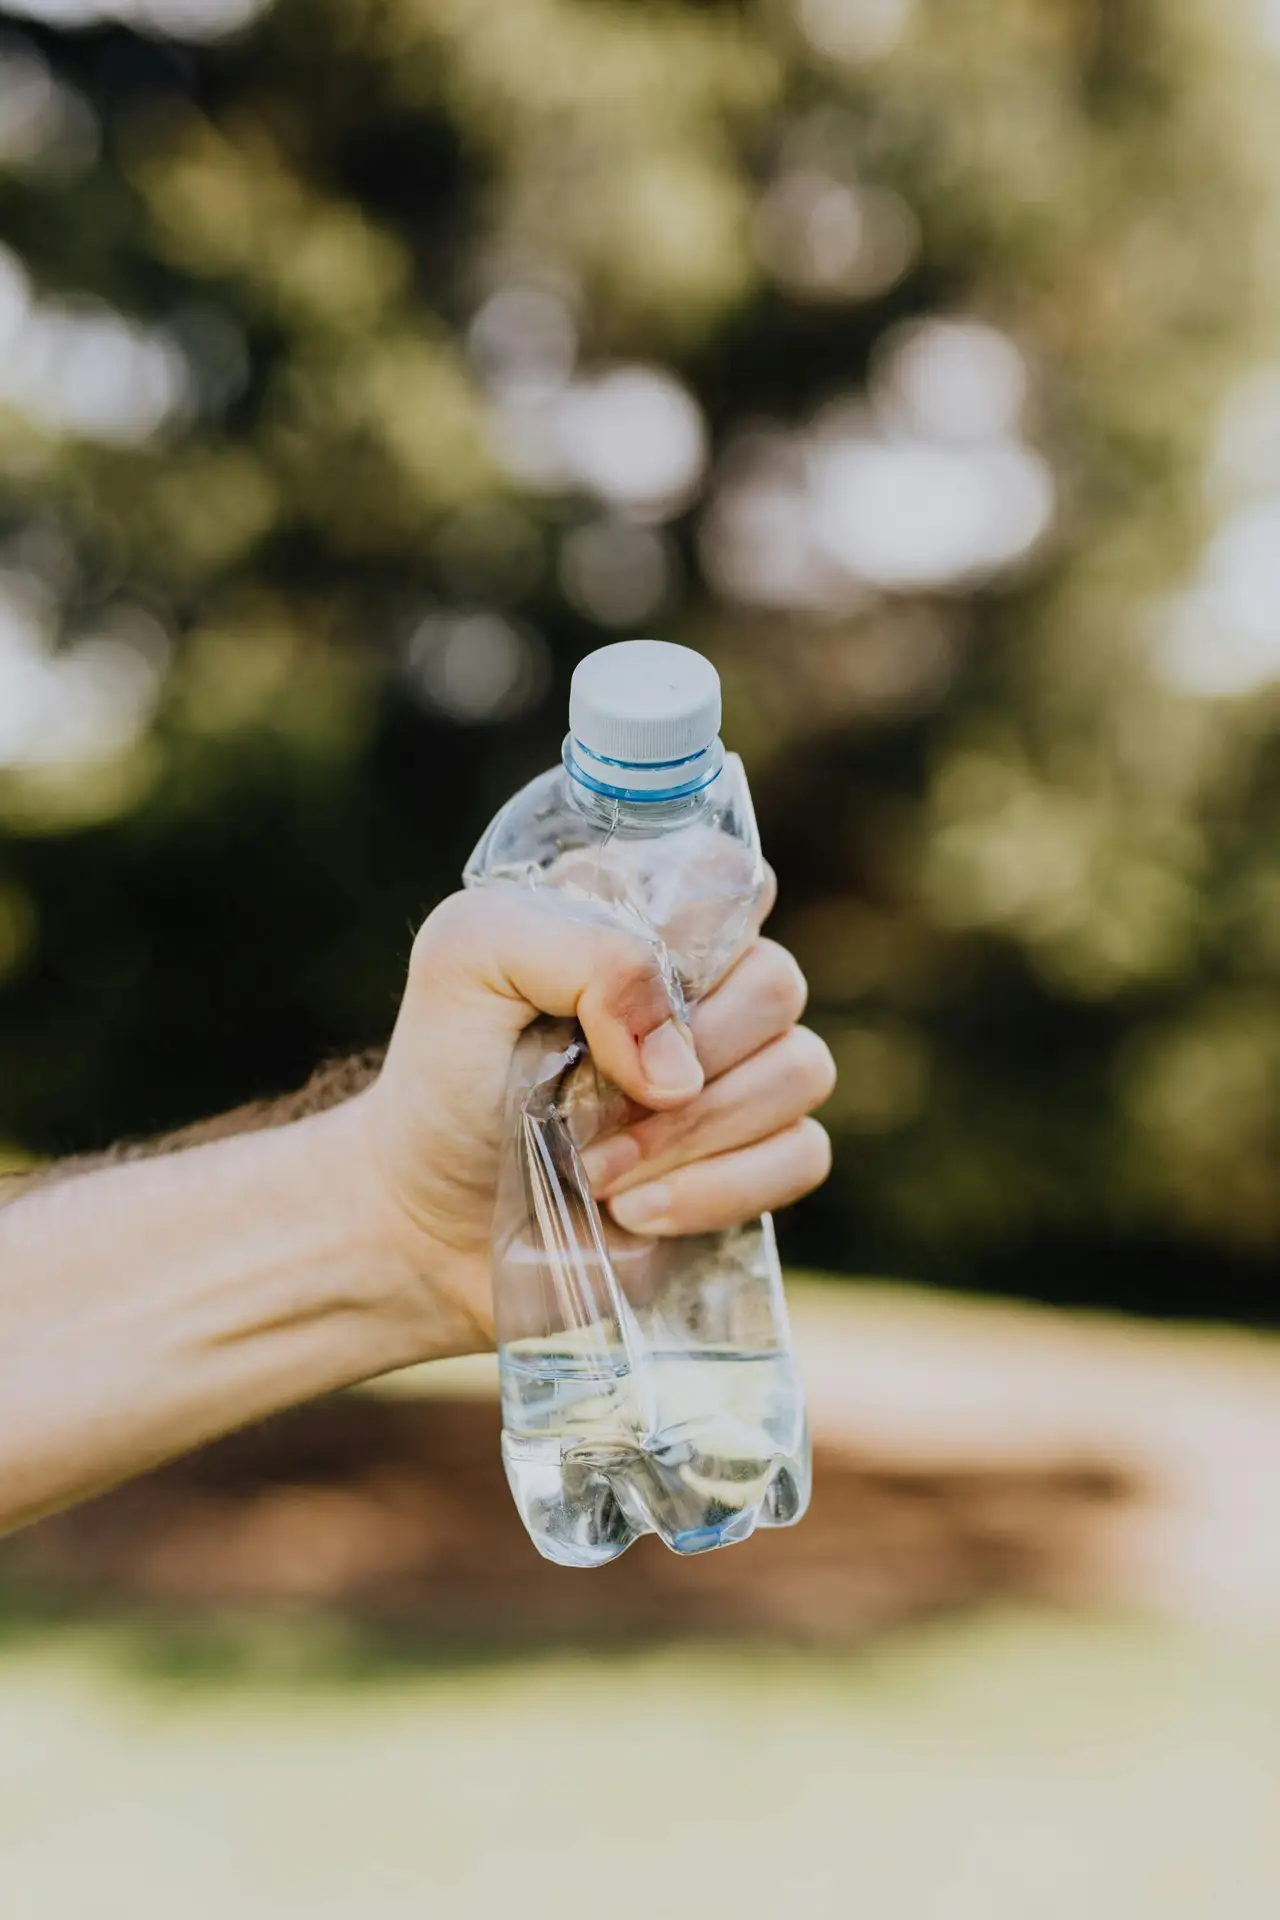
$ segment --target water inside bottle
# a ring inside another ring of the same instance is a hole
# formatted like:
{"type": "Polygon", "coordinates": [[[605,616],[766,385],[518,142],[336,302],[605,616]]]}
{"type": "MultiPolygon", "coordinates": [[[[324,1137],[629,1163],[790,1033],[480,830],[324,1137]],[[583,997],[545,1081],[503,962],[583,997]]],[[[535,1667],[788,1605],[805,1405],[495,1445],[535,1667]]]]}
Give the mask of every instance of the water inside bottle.
{"type": "Polygon", "coordinates": [[[505,1464],[518,1507],[541,1553],[563,1564],[595,1567],[615,1557],[640,1533],[654,1531],[677,1553],[698,1553],[746,1539],[758,1526],[786,1525],[797,1519],[806,1502],[803,1429],[796,1431],[800,1391],[793,1359],[783,1351],[724,1346],[648,1351],[634,1368],[621,1347],[605,1352],[551,1335],[512,1342],[501,1350],[505,1464]]]}

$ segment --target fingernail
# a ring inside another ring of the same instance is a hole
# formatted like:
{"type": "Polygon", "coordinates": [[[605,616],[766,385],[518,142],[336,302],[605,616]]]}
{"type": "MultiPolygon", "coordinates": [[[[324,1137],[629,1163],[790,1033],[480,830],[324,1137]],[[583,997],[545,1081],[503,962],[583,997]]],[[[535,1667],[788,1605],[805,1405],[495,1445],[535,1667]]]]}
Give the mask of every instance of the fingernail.
{"type": "Polygon", "coordinates": [[[612,1184],[633,1170],[642,1157],[639,1142],[630,1133],[620,1133],[594,1143],[581,1154],[583,1169],[594,1192],[598,1195],[604,1194],[612,1184]]]}
{"type": "Polygon", "coordinates": [[[656,1091],[668,1094],[696,1093],[703,1084],[703,1072],[692,1045],[673,1017],[647,1037],[641,1046],[641,1062],[648,1084],[656,1091]]]}
{"type": "Polygon", "coordinates": [[[618,1224],[626,1231],[638,1234],[655,1233],[667,1226],[671,1202],[671,1189],[666,1183],[656,1182],[632,1190],[610,1201],[610,1210],[618,1224]]]}

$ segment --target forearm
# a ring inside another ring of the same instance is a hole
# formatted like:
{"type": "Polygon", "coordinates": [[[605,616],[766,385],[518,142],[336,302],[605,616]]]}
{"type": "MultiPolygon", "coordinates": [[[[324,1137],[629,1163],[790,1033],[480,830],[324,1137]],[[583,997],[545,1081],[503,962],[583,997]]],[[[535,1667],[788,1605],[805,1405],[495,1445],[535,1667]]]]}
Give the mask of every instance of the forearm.
{"type": "Polygon", "coordinates": [[[361,1106],[352,1102],[292,1124],[89,1174],[27,1194],[0,1210],[0,1530],[20,1524],[278,1408],[467,1343],[452,1314],[433,1305],[427,1276],[418,1275],[378,1210],[362,1171],[361,1106]]]}

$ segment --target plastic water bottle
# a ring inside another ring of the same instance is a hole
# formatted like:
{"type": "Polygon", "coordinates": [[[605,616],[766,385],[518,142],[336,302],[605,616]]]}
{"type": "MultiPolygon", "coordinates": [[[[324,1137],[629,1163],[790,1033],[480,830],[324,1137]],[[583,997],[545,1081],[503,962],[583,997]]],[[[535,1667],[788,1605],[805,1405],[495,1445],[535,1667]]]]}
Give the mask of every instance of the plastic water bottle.
{"type": "MultiPolygon", "coordinates": [[[[595,1204],[580,1156],[592,1142],[635,1116],[629,1102],[597,1073],[577,1024],[541,1019],[526,1032],[512,1069],[494,1233],[493,1272],[506,1471],[522,1520],[542,1555],[565,1566],[596,1567],[620,1555],[640,1533],[654,1532],[676,1553],[691,1554],[745,1540],[758,1526],[792,1525],[808,1507],[811,1473],[803,1398],[794,1362],[771,1219],[729,1231],[674,1240],[632,1237],[595,1204]]],[[[720,744],[721,688],[713,666],[690,649],[638,640],[609,647],[589,657],[576,671],[563,761],[516,795],[492,823],[467,867],[467,885],[514,887],[541,895],[549,911],[625,929],[650,942],[680,1017],[727,972],[751,935],[764,875],[757,828],[742,763],[720,744]]]]}

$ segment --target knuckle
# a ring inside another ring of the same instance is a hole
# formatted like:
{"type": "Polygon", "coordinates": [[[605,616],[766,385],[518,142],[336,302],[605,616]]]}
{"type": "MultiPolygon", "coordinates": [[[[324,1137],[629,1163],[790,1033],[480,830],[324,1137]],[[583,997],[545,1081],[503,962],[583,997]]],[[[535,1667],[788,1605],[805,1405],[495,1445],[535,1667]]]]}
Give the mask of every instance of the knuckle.
{"type": "Polygon", "coordinates": [[[462,931],[475,915],[475,897],[459,892],[448,897],[436,906],[420,926],[413,941],[410,965],[411,974],[416,976],[427,970],[434,970],[440,950],[462,931]]]}
{"type": "Polygon", "coordinates": [[[833,1155],[831,1139],[825,1128],[817,1121],[810,1118],[802,1121],[797,1129],[797,1144],[799,1161],[807,1190],[822,1184],[828,1177],[832,1169],[833,1155]]]}
{"type": "Polygon", "coordinates": [[[805,1009],[808,999],[808,983],[802,970],[792,954],[777,942],[768,939],[760,941],[758,950],[761,957],[762,975],[759,990],[766,1003],[785,1025],[790,1026],[799,1020],[805,1009]]]}
{"type": "Polygon", "coordinates": [[[665,1018],[671,1009],[656,954],[640,940],[623,935],[610,934],[602,937],[597,958],[598,977],[610,1007],[622,1021],[640,1026],[651,1024],[655,1015],[665,1018]]]}
{"type": "Polygon", "coordinates": [[[760,898],[760,911],[762,920],[767,920],[776,905],[778,894],[778,883],[776,873],[767,860],[764,864],[760,898]]]}
{"type": "Polygon", "coordinates": [[[485,892],[459,891],[443,899],[420,926],[412,944],[409,972],[409,986],[418,990],[491,974],[496,956],[513,946],[513,924],[519,925],[518,917],[529,911],[524,902],[485,892]]]}
{"type": "Polygon", "coordinates": [[[792,1045],[796,1054],[798,1090],[805,1099],[807,1110],[820,1106],[830,1098],[836,1086],[837,1072],[835,1060],[827,1043],[813,1030],[806,1028],[796,1028],[792,1036],[792,1045]]]}

